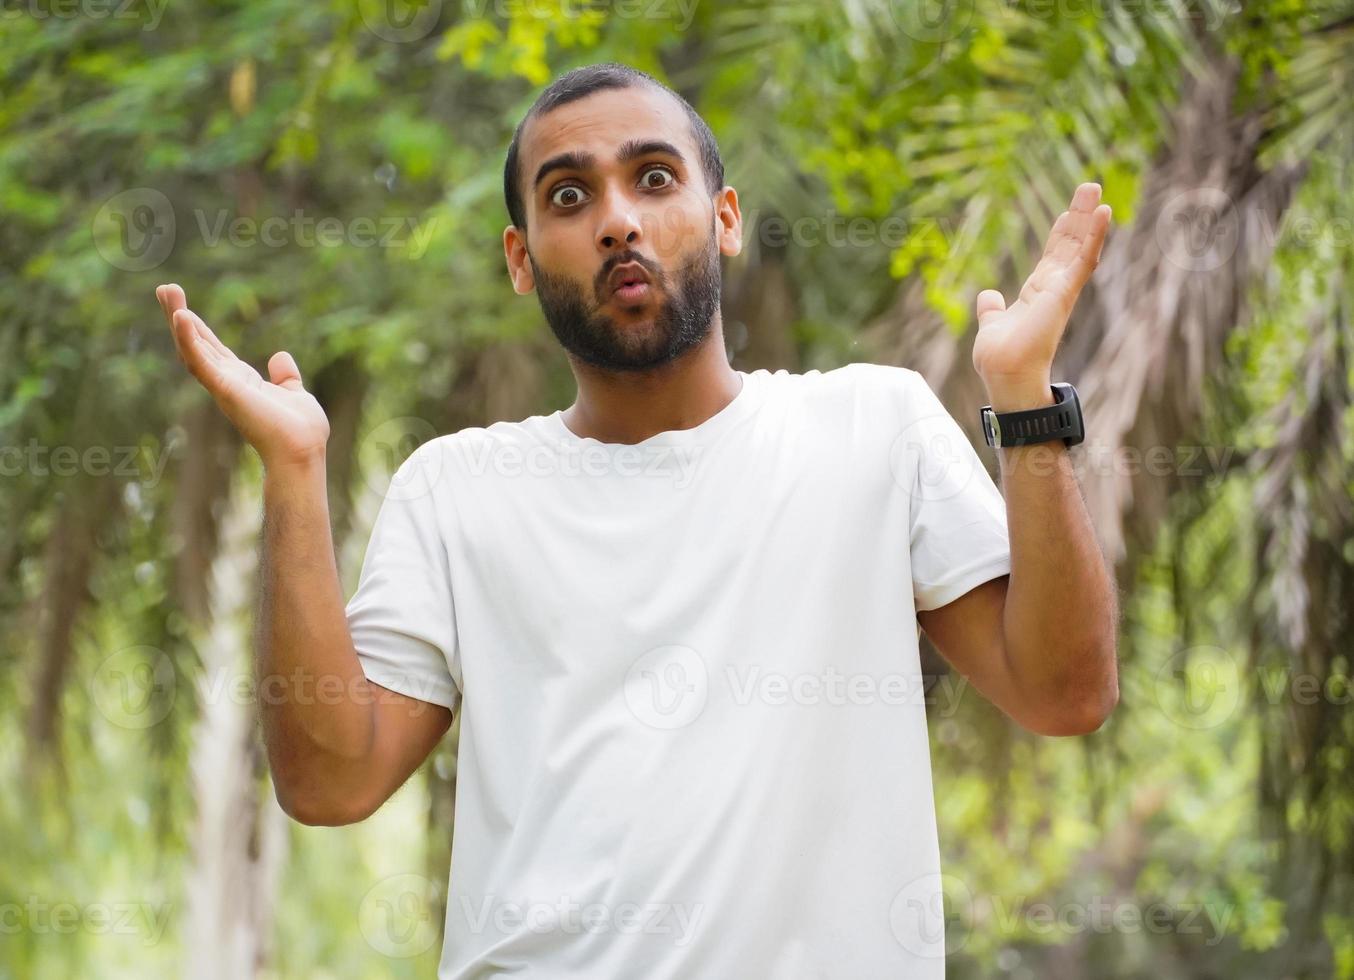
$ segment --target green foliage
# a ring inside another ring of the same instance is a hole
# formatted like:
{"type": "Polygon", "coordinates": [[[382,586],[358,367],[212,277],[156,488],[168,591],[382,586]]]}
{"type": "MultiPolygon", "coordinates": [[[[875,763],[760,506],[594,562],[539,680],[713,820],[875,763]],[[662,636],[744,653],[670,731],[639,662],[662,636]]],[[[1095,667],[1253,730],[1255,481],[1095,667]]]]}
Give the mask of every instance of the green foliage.
{"type": "MultiPolygon", "coordinates": [[[[342,364],[370,384],[354,439],[354,487],[382,465],[363,446],[388,420],[421,420],[438,430],[468,424],[458,401],[483,351],[526,350],[555,408],[571,384],[530,300],[514,296],[503,274],[501,164],[513,127],[541,84],[575,64],[618,59],[653,72],[690,97],[714,128],[747,222],[748,250],[783,257],[798,315],[786,328],[802,364],[831,367],[853,357],[863,330],[911,280],[957,334],[969,325],[975,292],[1028,268],[1076,182],[1099,179],[1121,225],[1137,220],[1150,164],[1169,151],[1167,121],[1190,70],[1220,46],[1243,72],[1240,109],[1263,101],[1273,137],[1259,163],[1309,159],[1312,168],[1228,348],[1228,370],[1210,396],[1209,439],[1263,463],[1181,496],[1155,548],[1127,576],[1121,706],[1105,731],[1085,740],[1025,737],[973,694],[933,722],[938,814],[947,873],[959,881],[954,977],[1052,976],[1060,947],[1077,947],[1108,976],[1314,976],[1288,969],[1308,947],[1329,951],[1332,975],[1354,978],[1354,927],[1349,900],[1354,729],[1348,710],[1329,712],[1320,748],[1296,777],[1285,769],[1287,705],[1265,697],[1267,676],[1284,684],[1303,655],[1284,634],[1291,580],[1276,578],[1261,543],[1294,540],[1255,509],[1256,487],[1289,440],[1283,406],[1310,409],[1303,383],[1316,344],[1350,351],[1349,72],[1345,34],[1315,30],[1350,16],[1348,4],[1271,2],[1079,5],[973,0],[966,21],[917,35],[896,2],[569,3],[408,5],[413,31],[380,22],[382,3],[232,2],[131,8],[126,16],[46,16],[5,8],[0,38],[0,446],[132,447],[130,470],[92,480],[28,466],[0,494],[0,705],[0,841],[0,907],[22,909],[24,926],[0,944],[0,977],[179,975],[184,963],[194,801],[188,767],[203,675],[200,627],[185,608],[185,579],[203,575],[184,536],[220,502],[186,463],[209,448],[189,423],[206,398],[182,372],[151,290],[177,280],[227,343],[259,367],[275,350],[291,350],[308,382],[342,364]],[[81,597],[58,709],[61,766],[36,758],[31,733],[50,596],[64,593],[55,536],[85,509],[98,514],[89,573],[67,589],[81,597]],[[1095,899],[1172,915],[1175,929],[1048,930],[1026,912],[1039,903],[1076,909],[1095,899]],[[1249,680],[1232,710],[1200,726],[1191,712],[1214,687],[1218,659],[1221,649],[1249,680]],[[118,714],[126,683],[154,674],[163,657],[170,677],[140,709],[160,718],[143,727],[118,714]],[[155,912],[126,935],[88,924],[92,909],[118,905],[155,912]],[[36,921],[61,902],[79,909],[86,927],[60,933],[36,921]],[[816,240],[777,245],[766,234],[778,220],[816,240]],[[1321,896],[1290,868],[1329,868],[1321,896]],[[1216,914],[1189,932],[1178,919],[1193,909],[1216,914]],[[828,242],[852,221],[863,234],[828,242]]],[[[437,951],[385,956],[362,935],[362,901],[390,875],[423,875],[434,903],[446,875],[426,816],[446,776],[434,768],[360,828],[291,830],[269,968],[278,976],[428,976],[437,951]]],[[[1288,485],[1308,494],[1321,573],[1347,584],[1354,546],[1329,487],[1354,497],[1354,408],[1301,446],[1288,485]]],[[[1349,690],[1348,648],[1322,678],[1349,690]]],[[[1349,390],[1354,359],[1324,372],[1349,390]]],[[[343,574],[350,588],[361,550],[347,546],[343,574]]]]}

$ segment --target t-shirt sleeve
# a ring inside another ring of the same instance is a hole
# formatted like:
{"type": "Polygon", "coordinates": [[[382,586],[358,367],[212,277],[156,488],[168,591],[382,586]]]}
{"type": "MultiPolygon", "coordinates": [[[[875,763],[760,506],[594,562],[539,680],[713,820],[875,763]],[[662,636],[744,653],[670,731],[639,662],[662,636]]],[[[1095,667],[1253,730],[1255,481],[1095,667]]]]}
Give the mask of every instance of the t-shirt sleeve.
{"type": "Polygon", "coordinates": [[[902,433],[894,448],[907,458],[902,471],[908,474],[911,514],[910,547],[914,599],[917,612],[934,609],[953,601],[984,582],[1010,573],[1011,565],[1005,501],[965,432],[944,406],[921,374],[909,369],[910,381],[902,433]]]}
{"type": "Polygon", "coordinates": [[[435,446],[425,443],[399,466],[381,503],[366,550],[356,590],[345,607],[351,636],[367,679],[399,693],[456,710],[461,700],[460,661],[448,553],[439,521],[435,446]]]}

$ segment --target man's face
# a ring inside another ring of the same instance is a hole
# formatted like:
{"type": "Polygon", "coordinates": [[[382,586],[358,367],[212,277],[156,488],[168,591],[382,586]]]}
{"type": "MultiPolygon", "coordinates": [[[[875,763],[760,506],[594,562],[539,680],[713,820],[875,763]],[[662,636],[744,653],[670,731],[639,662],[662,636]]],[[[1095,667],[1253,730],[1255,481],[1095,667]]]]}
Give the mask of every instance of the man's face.
{"type": "Polygon", "coordinates": [[[709,192],[686,114],[676,101],[660,91],[645,86],[598,92],[529,121],[521,137],[519,166],[528,230],[506,229],[505,251],[518,293],[536,289],[546,320],[565,349],[586,363],[611,371],[645,370],[665,364],[699,344],[710,332],[721,296],[720,253],[736,254],[741,234],[734,191],[709,192]]]}

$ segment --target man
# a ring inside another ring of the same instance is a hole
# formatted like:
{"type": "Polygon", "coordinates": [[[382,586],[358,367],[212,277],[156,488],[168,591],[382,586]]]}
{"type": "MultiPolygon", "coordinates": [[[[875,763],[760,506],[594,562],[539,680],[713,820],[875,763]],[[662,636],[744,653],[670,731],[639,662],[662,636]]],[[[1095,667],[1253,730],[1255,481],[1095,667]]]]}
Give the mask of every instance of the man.
{"type": "Polygon", "coordinates": [[[505,256],[515,291],[534,292],[577,377],[578,397],[566,410],[441,436],[419,447],[397,471],[374,527],[357,590],[344,608],[324,497],[327,422],[286,352],[272,356],[268,383],[223,347],[172,284],[157,290],[183,359],[261,455],[265,465],[265,555],[259,672],[266,677],[329,678],[347,697],[266,698],[262,713],[277,795],[288,814],[308,824],[346,824],[371,815],[418,766],[462,711],[455,835],[440,976],[446,980],[513,972],[552,977],[942,977],[945,939],[917,626],[981,693],[1029,730],[1055,736],[1095,731],[1117,702],[1114,593],[1061,440],[1041,438],[1071,417],[1050,386],[1051,360],[1077,295],[1096,264],[1110,218],[1095,184],[1082,184],[1055,225],[1042,260],[1010,309],[996,290],[979,293],[974,361],[992,400],[1005,501],[959,428],[915,371],[867,364],[802,374],[732,369],[721,334],[719,257],[740,251],[741,213],[708,127],[686,102],[648,76],[616,64],[571,71],[544,92],[517,129],[505,166],[505,256]]]}

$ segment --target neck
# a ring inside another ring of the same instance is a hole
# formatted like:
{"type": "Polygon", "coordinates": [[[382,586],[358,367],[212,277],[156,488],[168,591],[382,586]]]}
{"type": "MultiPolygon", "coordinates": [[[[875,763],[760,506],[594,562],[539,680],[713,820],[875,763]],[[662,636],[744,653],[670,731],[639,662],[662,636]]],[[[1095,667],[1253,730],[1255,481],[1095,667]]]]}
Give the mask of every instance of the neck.
{"type": "Polygon", "coordinates": [[[673,361],[649,370],[612,372],[569,358],[579,388],[575,403],[563,412],[564,423],[576,435],[609,443],[634,444],[662,432],[692,428],[718,413],[736,397],[742,383],[728,362],[721,325],[717,318],[706,338],[699,345],[673,361]]]}

